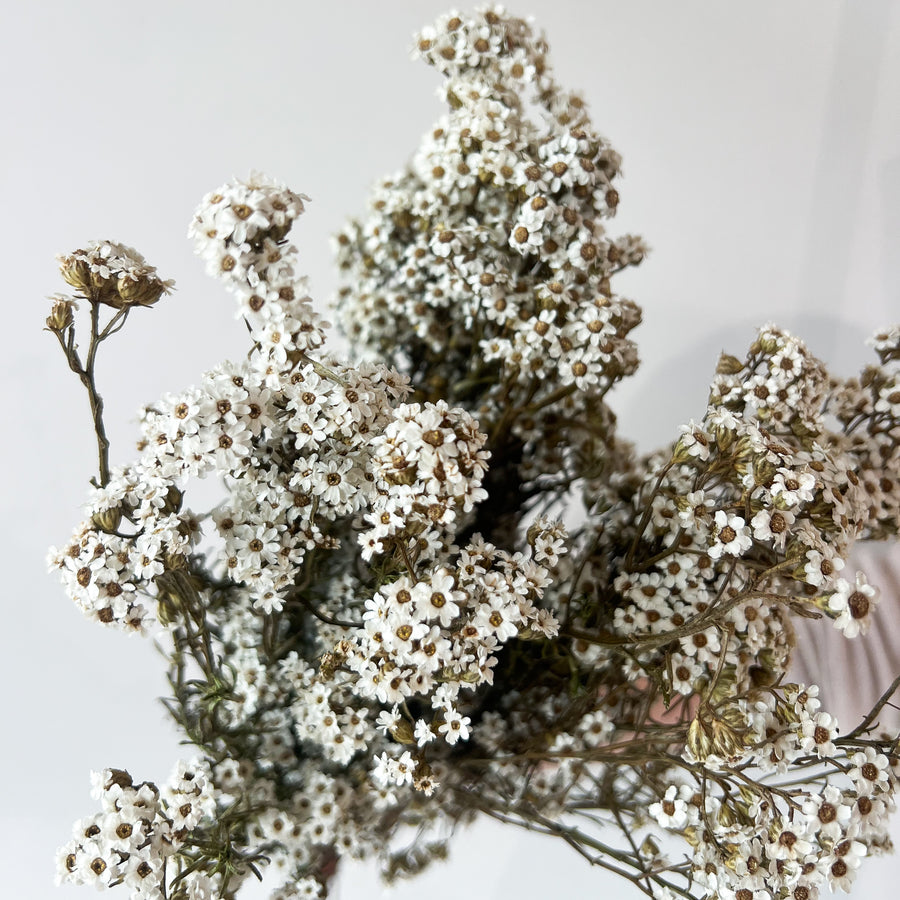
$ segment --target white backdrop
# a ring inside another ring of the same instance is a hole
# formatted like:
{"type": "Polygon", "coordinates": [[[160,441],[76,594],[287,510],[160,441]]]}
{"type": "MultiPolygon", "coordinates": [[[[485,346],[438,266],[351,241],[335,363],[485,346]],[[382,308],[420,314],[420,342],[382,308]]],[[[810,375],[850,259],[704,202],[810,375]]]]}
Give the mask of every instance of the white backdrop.
{"type": "MultiPolygon", "coordinates": [[[[0,175],[7,326],[2,330],[4,407],[11,413],[2,443],[4,600],[8,611],[0,664],[5,716],[0,844],[4,897],[75,897],[75,889],[52,888],[53,851],[68,838],[72,821],[92,810],[87,773],[108,764],[128,768],[138,779],[165,779],[181,749],[155,698],[165,691],[162,663],[150,643],[108,632],[83,621],[45,569],[46,546],[68,539],[95,464],[86,400],[43,326],[47,294],[62,289],[52,255],[104,236],[136,246],[179,290],[152,311],[138,310],[123,335],[105,346],[99,374],[116,464],[132,456],[137,405],[187,385],[222,358],[244,353],[244,329],[232,316],[232,302],[205,276],[183,234],[198,198],[227,178],[261,168],[314,198],[296,232],[315,294],[324,304],[336,286],[327,240],[347,215],[361,211],[371,180],[401,166],[438,114],[435,73],[407,58],[413,32],[446,8],[442,2],[230,2],[46,0],[4,5],[0,100],[5,124],[0,175]]],[[[534,15],[547,33],[560,82],[583,89],[597,125],[625,158],[618,229],[644,233],[654,252],[623,284],[646,312],[638,333],[643,366],[614,402],[624,431],[646,448],[672,437],[681,422],[703,413],[707,381],[721,349],[742,353],[758,325],[772,319],[798,333],[839,372],[850,373],[865,360],[864,336],[900,315],[900,9],[889,0],[757,0],[753,3],[526,0],[514,12],[534,15]]],[[[426,890],[435,900],[465,891],[475,900],[514,892],[523,899],[601,887],[609,898],[635,896],[633,889],[592,871],[564,846],[485,825],[459,837],[451,863],[396,891],[398,900],[426,890]]],[[[864,865],[857,896],[873,895],[900,875],[900,860],[889,858],[864,865]]],[[[338,893],[349,900],[372,894],[372,872],[359,868],[346,871],[338,893]]]]}

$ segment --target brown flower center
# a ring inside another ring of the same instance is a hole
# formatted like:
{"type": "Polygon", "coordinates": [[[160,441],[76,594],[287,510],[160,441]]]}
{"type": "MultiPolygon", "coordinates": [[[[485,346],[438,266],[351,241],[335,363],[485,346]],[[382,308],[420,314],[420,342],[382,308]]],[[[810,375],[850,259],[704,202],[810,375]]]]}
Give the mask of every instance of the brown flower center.
{"type": "Polygon", "coordinates": [[[835,820],[837,815],[837,810],[832,804],[825,802],[821,806],[818,812],[818,816],[821,822],[826,824],[835,820]]]}
{"type": "Polygon", "coordinates": [[[854,591],[848,599],[848,605],[852,618],[857,619],[864,619],[868,615],[870,608],[869,598],[863,593],[859,591],[854,591]]]}
{"type": "Polygon", "coordinates": [[[875,781],[878,779],[879,771],[877,767],[874,763],[868,762],[861,767],[861,773],[863,777],[870,781],[875,781]]]}

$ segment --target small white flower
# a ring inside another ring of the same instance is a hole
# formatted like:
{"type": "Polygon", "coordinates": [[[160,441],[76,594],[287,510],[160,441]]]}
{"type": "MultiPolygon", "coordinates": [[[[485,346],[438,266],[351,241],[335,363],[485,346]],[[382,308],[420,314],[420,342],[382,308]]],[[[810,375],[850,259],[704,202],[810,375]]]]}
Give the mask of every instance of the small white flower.
{"type": "Polygon", "coordinates": [[[855,753],[851,759],[853,767],[848,774],[850,778],[854,783],[859,794],[866,796],[888,790],[890,779],[890,764],[888,758],[883,754],[877,753],[873,747],[865,747],[863,751],[855,753]]]}
{"type": "Polygon", "coordinates": [[[718,559],[724,554],[735,556],[741,556],[752,544],[752,539],[749,528],[742,517],[734,515],[729,516],[724,510],[719,509],[715,515],[715,541],[707,551],[710,558],[718,559]]]}
{"type": "Polygon", "coordinates": [[[680,443],[687,451],[689,455],[702,461],[708,460],[710,453],[710,446],[713,440],[701,427],[697,425],[691,420],[689,424],[681,426],[681,433],[680,443]]]}
{"type": "Polygon", "coordinates": [[[679,498],[677,502],[679,519],[682,525],[687,528],[705,527],[709,512],[714,508],[714,500],[706,495],[703,490],[690,491],[683,499],[679,498]]]}
{"type": "Polygon", "coordinates": [[[422,747],[436,739],[436,734],[428,723],[422,719],[416,721],[414,732],[414,736],[419,747],[422,747]]]}
{"type": "Polygon", "coordinates": [[[385,736],[389,735],[391,731],[399,725],[402,719],[398,706],[396,705],[390,710],[384,710],[380,711],[376,719],[376,726],[385,736]]]}
{"type": "Polygon", "coordinates": [[[790,526],[795,522],[795,514],[788,509],[764,508],[757,513],[750,522],[753,529],[753,537],[760,541],[771,541],[773,546],[777,549],[783,549],[790,532],[790,526]]]}
{"type": "Polygon", "coordinates": [[[867,632],[871,622],[871,615],[878,601],[878,589],[868,583],[864,573],[858,572],[853,586],[843,579],[837,579],[835,591],[828,600],[828,609],[835,617],[834,626],[842,631],[846,637],[851,638],[867,632]]]}
{"type": "Polygon", "coordinates": [[[824,587],[830,585],[837,577],[837,573],[843,569],[845,564],[843,560],[837,556],[833,548],[824,544],[818,549],[811,549],[806,552],[807,561],[804,567],[805,579],[807,583],[816,587],[824,587]]]}
{"type": "Polygon", "coordinates": [[[813,492],[815,485],[815,478],[810,472],[796,472],[790,469],[783,468],[778,470],[770,489],[772,496],[786,507],[794,507],[804,502],[810,502],[813,498],[813,492]]]}
{"type": "Polygon", "coordinates": [[[448,743],[452,745],[461,740],[467,740],[469,736],[470,732],[469,726],[471,721],[469,717],[460,715],[457,710],[450,708],[445,710],[444,715],[444,722],[440,725],[438,730],[445,738],[448,743]]]}
{"type": "Polygon", "coordinates": [[[414,776],[415,762],[409,751],[405,751],[399,758],[394,758],[385,752],[375,758],[375,766],[371,772],[377,782],[384,786],[392,785],[401,786],[412,784],[414,776]]]}
{"type": "Polygon", "coordinates": [[[851,820],[852,810],[841,791],[833,785],[826,785],[821,794],[811,794],[803,803],[802,808],[810,823],[810,830],[835,841],[845,832],[851,820]]]}
{"type": "Polygon", "coordinates": [[[678,796],[679,790],[678,786],[672,785],[667,790],[662,800],[650,805],[648,811],[656,820],[661,827],[677,830],[683,828],[688,819],[688,810],[687,803],[678,796]]]}
{"type": "Polygon", "coordinates": [[[820,757],[833,757],[836,753],[836,748],[833,742],[834,737],[838,734],[837,722],[834,717],[824,711],[813,716],[801,718],[800,729],[800,744],[803,750],[808,753],[814,753],[820,757]]]}

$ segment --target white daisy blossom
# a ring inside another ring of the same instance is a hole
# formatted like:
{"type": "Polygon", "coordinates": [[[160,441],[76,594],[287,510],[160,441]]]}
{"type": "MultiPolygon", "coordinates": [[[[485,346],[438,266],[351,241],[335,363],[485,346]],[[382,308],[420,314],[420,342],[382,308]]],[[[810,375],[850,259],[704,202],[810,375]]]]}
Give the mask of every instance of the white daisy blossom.
{"type": "Polygon", "coordinates": [[[821,757],[832,757],[836,755],[836,748],[833,742],[839,731],[835,717],[825,712],[821,712],[811,716],[802,716],[800,723],[800,746],[807,752],[812,752],[821,757]]]}
{"type": "Polygon", "coordinates": [[[813,499],[813,489],[815,485],[815,477],[809,472],[796,472],[786,469],[781,469],[777,473],[770,489],[773,497],[787,508],[793,507],[813,499]]]}
{"type": "Polygon", "coordinates": [[[868,584],[864,573],[858,572],[853,585],[841,578],[835,584],[835,591],[828,599],[828,609],[834,618],[834,626],[840,629],[846,637],[851,638],[867,632],[871,622],[871,615],[879,600],[877,588],[868,584]]]}
{"type": "Polygon", "coordinates": [[[750,523],[753,529],[753,538],[759,541],[771,541],[776,548],[783,549],[790,534],[790,527],[795,520],[795,514],[788,509],[763,509],[754,515],[750,523]]]}
{"type": "Polygon", "coordinates": [[[395,705],[391,710],[382,710],[379,714],[376,720],[376,727],[386,735],[398,726],[402,719],[398,706],[395,705]]]}
{"type": "Polygon", "coordinates": [[[447,709],[444,714],[444,722],[439,726],[438,731],[445,739],[450,744],[454,744],[460,740],[467,740],[470,732],[469,726],[471,721],[469,717],[460,715],[455,709],[447,709]]]}
{"type": "Polygon", "coordinates": [[[807,561],[804,567],[805,579],[807,583],[817,587],[823,587],[832,583],[845,565],[844,561],[837,556],[833,548],[823,545],[821,549],[810,549],[806,555],[807,561]]]}
{"type": "Polygon", "coordinates": [[[723,555],[739,556],[749,549],[752,543],[752,539],[749,528],[742,517],[734,515],[729,515],[722,509],[716,511],[714,519],[715,523],[715,534],[714,541],[706,553],[713,559],[717,559],[723,555]]]}
{"type": "Polygon", "coordinates": [[[890,785],[890,774],[888,757],[871,747],[867,747],[862,751],[855,753],[851,760],[853,766],[848,775],[854,783],[859,794],[867,796],[879,792],[887,791],[890,785]]]}
{"type": "Polygon", "coordinates": [[[414,736],[419,747],[422,747],[436,739],[436,734],[430,725],[420,718],[416,723],[414,730],[414,736]]]}
{"type": "Polygon", "coordinates": [[[688,807],[686,802],[678,796],[679,789],[676,785],[668,787],[662,800],[652,804],[648,808],[649,813],[661,827],[677,830],[683,827],[688,822],[688,807]]]}
{"type": "Polygon", "coordinates": [[[678,502],[678,514],[682,524],[694,526],[704,522],[708,514],[714,507],[714,500],[706,495],[703,490],[689,492],[683,499],[678,502]]]}

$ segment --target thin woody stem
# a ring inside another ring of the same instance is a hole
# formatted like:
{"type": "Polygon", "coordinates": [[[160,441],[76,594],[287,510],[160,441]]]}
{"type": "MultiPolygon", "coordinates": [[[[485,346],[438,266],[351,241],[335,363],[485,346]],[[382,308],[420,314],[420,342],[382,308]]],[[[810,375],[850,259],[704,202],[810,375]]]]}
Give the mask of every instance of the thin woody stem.
{"type": "Polygon", "coordinates": [[[860,724],[852,731],[843,737],[844,742],[845,741],[855,738],[867,732],[873,723],[883,707],[887,704],[891,697],[900,687],[900,677],[899,675],[882,695],[860,724]]]}
{"type": "Polygon", "coordinates": [[[108,327],[101,336],[99,324],[99,303],[95,301],[91,303],[91,338],[85,366],[81,373],[81,380],[88,392],[95,433],[97,439],[99,464],[99,483],[101,487],[109,483],[109,441],[107,437],[103,420],[103,401],[96,388],[95,375],[96,354],[99,344],[108,333],[108,327]]]}
{"type": "Polygon", "coordinates": [[[746,591],[712,606],[705,612],[694,617],[681,626],[665,632],[638,633],[631,635],[619,635],[603,632],[594,632],[570,626],[560,630],[560,635],[600,646],[617,647],[635,645],[648,648],[663,646],[677,639],[690,636],[706,629],[724,614],[742,603],[756,599],[760,599],[768,602],[790,604],[792,598],[769,592],[759,591],[746,591]]]}
{"type": "Polygon", "coordinates": [[[69,365],[70,370],[74,372],[87,390],[98,449],[99,484],[101,488],[110,481],[109,458],[109,441],[107,437],[103,420],[104,403],[96,387],[95,373],[97,352],[100,344],[107,338],[121,330],[131,309],[127,304],[118,309],[102,329],[100,325],[100,304],[96,297],[87,297],[91,307],[90,318],[90,341],[86,360],[83,364],[76,348],[74,324],[62,331],[53,330],[69,365]]]}

